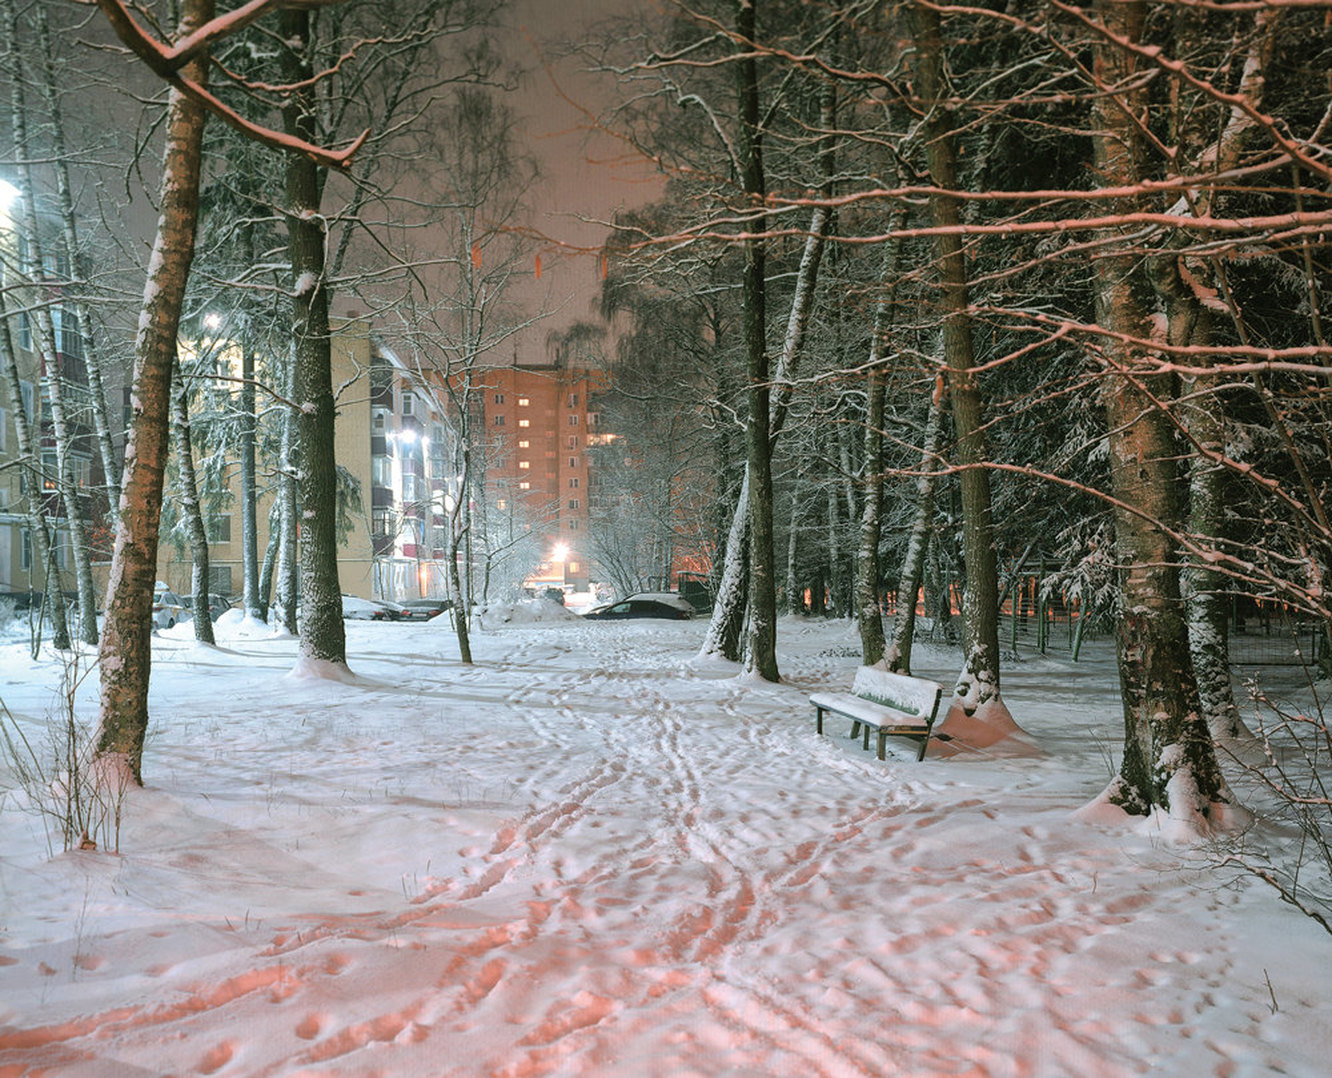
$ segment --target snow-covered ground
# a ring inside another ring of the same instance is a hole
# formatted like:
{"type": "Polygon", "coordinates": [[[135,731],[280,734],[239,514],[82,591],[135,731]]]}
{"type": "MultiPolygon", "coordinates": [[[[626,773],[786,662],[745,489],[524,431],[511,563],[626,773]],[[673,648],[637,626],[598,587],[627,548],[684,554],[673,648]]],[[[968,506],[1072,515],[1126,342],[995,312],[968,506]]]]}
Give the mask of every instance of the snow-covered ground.
{"type": "MultiPolygon", "coordinates": [[[[125,800],[119,852],[48,855],[46,830],[15,789],[0,794],[0,1075],[670,1076],[970,1076],[974,1078],[1324,1076],[1332,1072],[1327,994],[1332,938],[1256,884],[1229,882],[1206,868],[1206,850],[1167,845],[1143,830],[1098,827],[1073,817],[1108,781],[1121,725],[1108,649],[1078,662],[1036,657],[1007,668],[1005,698],[1044,756],[965,755],[916,763],[907,742],[885,763],[843,736],[817,738],[806,696],[818,687],[848,687],[856,663],[855,634],[847,623],[783,621],[778,654],[786,683],[769,686],[695,655],[706,623],[538,621],[492,618],[473,641],[477,664],[462,667],[448,625],[347,624],[354,684],[291,678],[296,642],[221,628],[218,649],[196,647],[186,626],[154,638],[153,718],[142,789],[125,800]]],[[[59,678],[59,662],[0,644],[0,697],[40,750],[59,678]]],[[[923,648],[917,672],[949,682],[956,654],[923,648]]],[[[79,713],[93,713],[95,677],[83,685],[79,713]]]]}

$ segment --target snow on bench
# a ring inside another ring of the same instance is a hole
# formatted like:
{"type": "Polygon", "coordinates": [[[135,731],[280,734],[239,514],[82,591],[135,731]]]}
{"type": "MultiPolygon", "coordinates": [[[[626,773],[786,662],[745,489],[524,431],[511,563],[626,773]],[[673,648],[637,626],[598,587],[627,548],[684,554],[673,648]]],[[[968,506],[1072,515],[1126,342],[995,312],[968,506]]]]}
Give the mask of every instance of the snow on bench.
{"type": "MultiPolygon", "coordinates": [[[[885,760],[885,740],[889,735],[920,740],[917,762],[924,759],[942,695],[942,686],[935,682],[891,672],[879,666],[857,668],[851,693],[818,692],[810,696],[810,702],[815,709],[817,733],[822,734],[824,712],[836,714],[852,719],[851,738],[863,733],[862,747],[868,750],[870,730],[877,730],[877,757],[885,760]]],[[[934,735],[937,739],[946,740],[946,735],[934,735]]]]}

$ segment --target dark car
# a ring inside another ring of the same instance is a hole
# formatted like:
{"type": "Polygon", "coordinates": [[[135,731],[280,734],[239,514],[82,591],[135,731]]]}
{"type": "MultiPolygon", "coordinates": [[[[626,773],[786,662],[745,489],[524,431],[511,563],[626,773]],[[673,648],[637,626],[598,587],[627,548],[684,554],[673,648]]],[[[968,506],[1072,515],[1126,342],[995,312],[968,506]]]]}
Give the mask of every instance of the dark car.
{"type": "MultiPolygon", "coordinates": [[[[210,593],[209,600],[210,619],[215,622],[221,615],[231,608],[231,602],[223,596],[210,593]]],[[[192,613],[194,606],[194,598],[190,595],[182,595],[180,599],[185,608],[192,613]]]]}
{"type": "Polygon", "coordinates": [[[691,610],[661,599],[633,598],[590,609],[583,617],[594,620],[616,620],[646,618],[677,620],[686,620],[692,616],[691,610]]]}
{"type": "Polygon", "coordinates": [[[446,599],[409,599],[399,604],[404,612],[400,616],[401,620],[416,621],[428,621],[451,609],[453,605],[451,601],[446,599]]]}
{"type": "Polygon", "coordinates": [[[395,621],[400,620],[398,605],[383,601],[369,600],[343,594],[341,598],[344,619],[353,620],[395,621]]]}

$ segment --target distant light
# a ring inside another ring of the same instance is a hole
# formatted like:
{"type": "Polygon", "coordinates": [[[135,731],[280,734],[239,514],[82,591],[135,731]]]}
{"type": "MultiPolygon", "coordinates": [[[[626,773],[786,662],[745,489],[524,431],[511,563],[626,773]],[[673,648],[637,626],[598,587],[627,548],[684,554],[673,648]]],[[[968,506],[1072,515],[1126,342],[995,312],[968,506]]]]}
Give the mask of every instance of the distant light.
{"type": "Polygon", "coordinates": [[[558,563],[564,562],[568,558],[569,550],[567,544],[561,542],[556,543],[552,551],[551,560],[558,563]]]}
{"type": "Polygon", "coordinates": [[[211,312],[204,315],[203,319],[203,323],[206,328],[210,330],[216,330],[222,325],[222,319],[220,315],[216,313],[211,312]]]}
{"type": "Polygon", "coordinates": [[[405,443],[410,444],[415,442],[417,438],[417,432],[409,428],[398,431],[398,437],[405,443]]]}
{"type": "Polygon", "coordinates": [[[19,190],[7,181],[0,179],[0,215],[8,216],[10,210],[14,203],[19,197],[19,190]]]}

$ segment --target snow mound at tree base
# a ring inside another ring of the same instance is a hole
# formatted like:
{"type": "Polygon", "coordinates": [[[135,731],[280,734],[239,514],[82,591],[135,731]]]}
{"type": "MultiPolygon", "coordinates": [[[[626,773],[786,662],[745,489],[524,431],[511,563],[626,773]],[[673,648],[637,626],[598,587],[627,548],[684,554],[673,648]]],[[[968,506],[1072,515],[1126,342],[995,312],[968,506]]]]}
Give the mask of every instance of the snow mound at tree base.
{"type": "Polygon", "coordinates": [[[967,714],[958,699],[954,697],[944,718],[934,726],[935,735],[947,735],[947,740],[932,739],[927,754],[931,757],[955,756],[981,750],[988,756],[1032,757],[1046,755],[1037,742],[1018,725],[1000,698],[981,705],[971,714],[967,714]]]}

